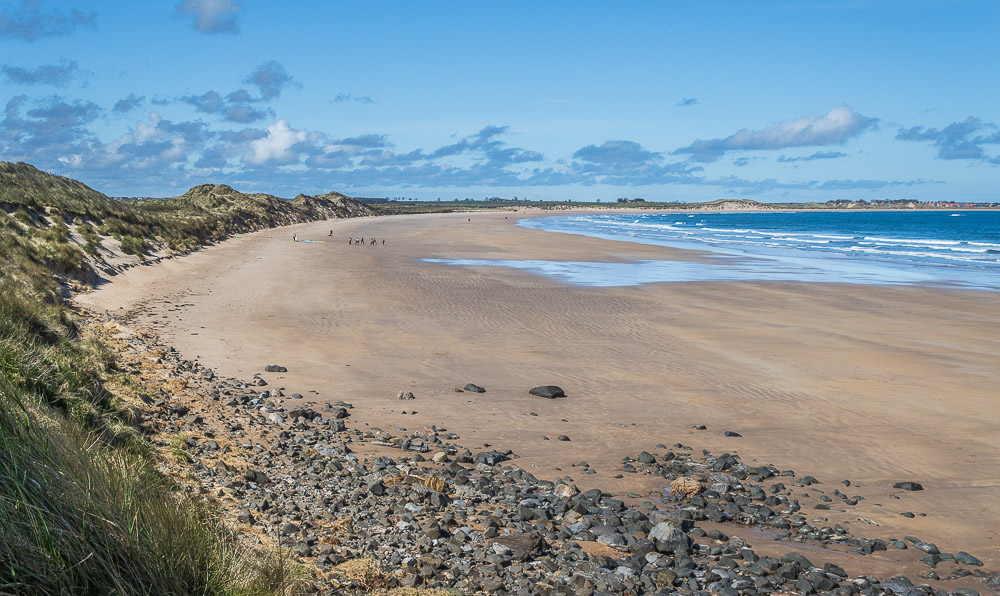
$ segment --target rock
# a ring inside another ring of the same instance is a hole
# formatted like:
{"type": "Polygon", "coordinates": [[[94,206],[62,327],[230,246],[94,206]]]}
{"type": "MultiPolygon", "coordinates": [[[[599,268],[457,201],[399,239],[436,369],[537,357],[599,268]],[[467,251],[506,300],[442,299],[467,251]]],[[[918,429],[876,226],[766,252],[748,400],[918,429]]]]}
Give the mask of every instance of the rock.
{"type": "Polygon", "coordinates": [[[401,391],[397,393],[397,399],[402,400],[412,400],[416,398],[412,392],[407,392],[401,391]]]}
{"type": "Polygon", "coordinates": [[[530,533],[515,533],[498,536],[493,539],[492,543],[499,544],[511,550],[514,554],[515,558],[524,558],[517,555],[536,555],[541,554],[546,546],[545,540],[537,533],[532,532],[530,533]]]}
{"type": "Polygon", "coordinates": [[[264,367],[265,372],[278,373],[283,373],[287,372],[287,367],[271,364],[264,367]]]}
{"type": "Polygon", "coordinates": [[[597,542],[608,545],[625,545],[626,541],[622,535],[616,532],[609,532],[598,536],[597,542]]]}
{"type": "Polygon", "coordinates": [[[561,484],[554,489],[554,494],[560,498],[568,499],[573,497],[580,493],[579,489],[575,485],[561,484]]]}
{"type": "Polygon", "coordinates": [[[311,421],[322,416],[320,413],[316,412],[310,408],[304,407],[297,407],[287,412],[290,419],[303,418],[311,421]]]}
{"type": "Polygon", "coordinates": [[[652,527],[648,535],[659,553],[671,553],[679,551],[686,553],[690,551],[692,541],[690,537],[678,527],[669,522],[661,522],[652,527]]]}
{"type": "Polygon", "coordinates": [[[956,556],[956,560],[960,563],[967,565],[976,566],[983,566],[983,562],[977,558],[964,551],[960,551],[956,556]]]}
{"type": "Polygon", "coordinates": [[[923,486],[919,483],[910,481],[905,481],[903,482],[899,482],[893,485],[893,488],[901,489],[905,491],[919,491],[923,490],[923,486]]]}
{"type": "Polygon", "coordinates": [[[481,452],[476,455],[475,460],[475,464],[484,464],[490,466],[494,466],[509,459],[506,454],[498,451],[493,450],[491,451],[481,452]]]}
{"type": "Polygon", "coordinates": [[[244,481],[251,482],[260,485],[267,485],[271,482],[267,475],[261,471],[255,470],[247,470],[244,475],[244,481]]]}
{"type": "Polygon", "coordinates": [[[429,538],[433,540],[439,538],[443,535],[442,530],[438,523],[432,520],[430,520],[421,526],[421,531],[429,538]]]}
{"type": "Polygon", "coordinates": [[[726,430],[728,431],[724,431],[723,436],[728,437],[742,437],[742,436],[739,432],[732,431],[726,430]]]}
{"type": "Polygon", "coordinates": [[[567,442],[572,440],[566,435],[559,435],[557,438],[558,441],[562,441],[567,442]]]}
{"type": "Polygon", "coordinates": [[[541,397],[550,399],[566,397],[566,395],[562,388],[552,385],[546,386],[539,386],[532,388],[529,392],[530,394],[541,397]]]}
{"type": "Polygon", "coordinates": [[[938,548],[935,544],[927,542],[920,541],[915,544],[914,547],[926,553],[933,555],[939,554],[940,552],[938,548]]]}
{"type": "Polygon", "coordinates": [[[780,558],[781,562],[789,564],[797,564],[803,570],[807,570],[813,568],[814,566],[809,559],[799,553],[793,551],[787,553],[780,558]]]}
{"type": "Polygon", "coordinates": [[[485,393],[486,389],[480,386],[471,383],[465,384],[464,391],[478,393],[485,393]]]}
{"type": "Polygon", "coordinates": [[[436,463],[448,463],[448,456],[446,451],[440,451],[435,453],[432,457],[432,461],[436,463]]]}

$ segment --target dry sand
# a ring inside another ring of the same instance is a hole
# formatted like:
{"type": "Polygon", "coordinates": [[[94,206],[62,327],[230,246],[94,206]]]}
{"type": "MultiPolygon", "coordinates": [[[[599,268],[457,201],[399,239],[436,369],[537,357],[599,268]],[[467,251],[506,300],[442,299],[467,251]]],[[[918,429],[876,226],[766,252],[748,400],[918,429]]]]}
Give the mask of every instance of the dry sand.
{"type": "Polygon", "coordinates": [[[487,443],[520,454],[517,463],[541,477],[572,476],[581,487],[645,493],[663,486],[655,478],[621,473],[621,457],[677,442],[816,476],[827,495],[835,489],[867,498],[856,507],[822,512],[833,523],[849,523],[857,535],[886,538],[912,535],[935,542],[945,552],[969,551],[995,570],[1000,560],[1000,293],[826,284],[764,283],[665,283],[623,288],[579,288],[507,268],[449,266],[422,262],[421,258],[540,258],[558,260],[698,259],[696,253],[518,228],[512,213],[393,216],[313,223],[248,235],[188,256],[124,273],[79,302],[129,314],[135,322],[153,329],[185,355],[228,376],[249,378],[269,363],[287,366],[288,374],[264,376],[270,383],[321,401],[345,400],[355,405],[353,425],[413,429],[434,424],[459,434],[467,447],[487,443]],[[552,401],[530,396],[527,389],[540,384],[562,385],[570,397],[552,401]],[[386,246],[347,246],[349,236],[386,237],[386,246]],[[923,492],[899,493],[891,484],[907,479],[923,483],[923,492]],[[485,395],[454,392],[469,381],[487,387],[485,395]],[[600,473],[588,476],[572,464],[586,460],[600,473]],[[416,401],[396,401],[399,390],[413,391],[416,401]],[[325,243],[291,243],[291,234],[325,243]],[[927,515],[909,519],[899,516],[904,510],[927,515]],[[722,437],[724,430],[738,431],[743,438],[722,437]],[[860,516],[881,525],[863,525],[860,516]]]}

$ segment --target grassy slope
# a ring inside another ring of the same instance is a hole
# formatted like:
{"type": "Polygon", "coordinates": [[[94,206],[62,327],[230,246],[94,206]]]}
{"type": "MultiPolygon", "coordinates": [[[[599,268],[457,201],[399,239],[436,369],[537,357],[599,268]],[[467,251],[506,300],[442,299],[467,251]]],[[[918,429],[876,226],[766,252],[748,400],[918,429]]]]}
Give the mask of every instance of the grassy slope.
{"type": "Polygon", "coordinates": [[[191,248],[237,233],[299,221],[373,213],[367,208],[337,193],[288,201],[265,195],[246,195],[224,186],[200,186],[177,198],[145,201],[116,201],[75,181],[42,172],[26,164],[0,163],[0,566],[0,593],[157,593],[276,593],[293,585],[287,561],[278,554],[249,548],[220,522],[211,505],[186,494],[156,471],[145,441],[132,429],[136,410],[111,388],[123,386],[110,349],[81,335],[77,321],[62,300],[67,279],[86,279],[94,257],[70,237],[68,224],[91,232],[81,234],[102,242],[101,232],[134,242],[139,251],[156,246],[191,248]]]}

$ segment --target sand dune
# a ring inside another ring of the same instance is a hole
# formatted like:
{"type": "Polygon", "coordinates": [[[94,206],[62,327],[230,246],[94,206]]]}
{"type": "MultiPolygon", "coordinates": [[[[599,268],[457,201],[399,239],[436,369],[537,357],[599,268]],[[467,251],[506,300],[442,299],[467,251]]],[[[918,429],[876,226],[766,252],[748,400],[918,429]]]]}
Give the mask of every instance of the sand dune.
{"type": "Polygon", "coordinates": [[[461,435],[465,445],[488,444],[517,451],[520,464],[542,477],[573,476],[578,483],[619,492],[658,490],[656,478],[620,474],[622,457],[678,441],[715,452],[738,451],[744,458],[817,476],[828,493],[850,478],[850,492],[867,498],[848,512],[828,511],[830,523],[857,523],[860,516],[882,524],[865,532],[875,537],[915,535],[937,542],[943,549],[972,551],[994,569],[1000,560],[1000,296],[987,292],[790,283],[670,283],[621,288],[578,288],[511,269],[422,263],[421,258],[536,259],[570,260],[699,259],[697,253],[517,228],[509,214],[452,214],[319,222],[258,233],[152,267],[131,270],[80,301],[129,313],[137,323],[154,328],[183,353],[224,374],[248,378],[271,362],[289,367],[287,375],[265,375],[273,385],[356,404],[356,420],[387,428],[437,424],[461,435]],[[530,386],[560,384],[570,397],[551,401],[528,396],[530,386]],[[893,482],[919,480],[927,490],[893,497],[893,482]],[[386,246],[347,246],[348,236],[386,237],[386,246]],[[485,395],[454,392],[468,381],[487,387],[485,395]],[[571,465],[585,459],[600,473],[586,476],[571,465]],[[414,392],[418,400],[400,403],[393,398],[400,389],[414,392]],[[291,234],[325,243],[290,243],[291,234]],[[904,510],[928,515],[909,519],[899,516],[904,510]],[[743,438],[722,437],[724,429],[740,432],[743,438]]]}

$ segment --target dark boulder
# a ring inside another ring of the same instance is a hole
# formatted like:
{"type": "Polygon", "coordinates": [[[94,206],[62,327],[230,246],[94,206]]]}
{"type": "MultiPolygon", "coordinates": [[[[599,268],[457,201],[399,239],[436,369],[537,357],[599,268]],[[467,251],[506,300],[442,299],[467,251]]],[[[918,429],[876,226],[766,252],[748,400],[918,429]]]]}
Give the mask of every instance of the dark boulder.
{"type": "Polygon", "coordinates": [[[481,452],[475,456],[475,464],[484,464],[490,466],[494,466],[509,459],[507,454],[494,450],[481,452]]]}
{"type": "Polygon", "coordinates": [[[895,488],[907,491],[919,491],[923,490],[923,486],[919,483],[910,481],[905,481],[903,482],[899,482],[893,485],[893,488],[895,488]]]}
{"type": "Polygon", "coordinates": [[[283,373],[287,372],[287,368],[279,365],[270,364],[265,366],[265,372],[278,373],[283,373]]]}
{"type": "Polygon", "coordinates": [[[551,399],[563,397],[567,397],[562,388],[552,385],[540,386],[532,388],[529,392],[530,394],[541,397],[551,399]]]}
{"type": "Polygon", "coordinates": [[[473,383],[469,383],[464,386],[464,391],[478,393],[485,393],[486,389],[473,383]]]}

